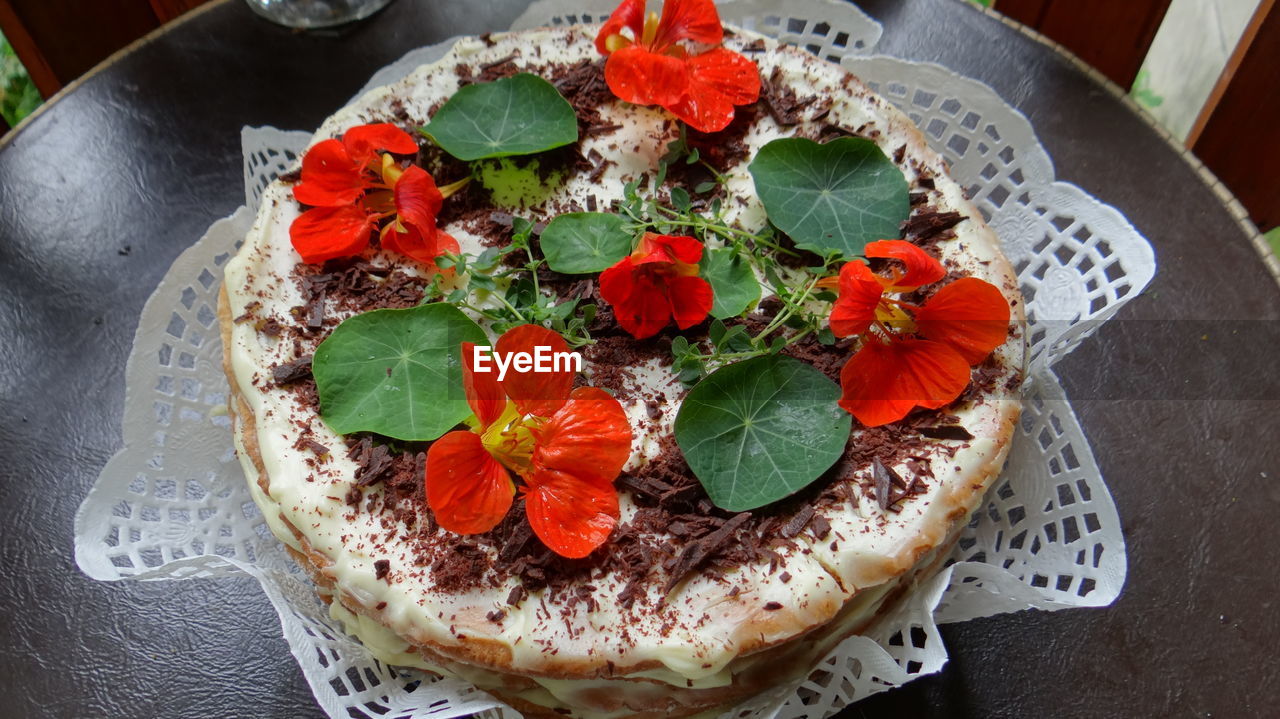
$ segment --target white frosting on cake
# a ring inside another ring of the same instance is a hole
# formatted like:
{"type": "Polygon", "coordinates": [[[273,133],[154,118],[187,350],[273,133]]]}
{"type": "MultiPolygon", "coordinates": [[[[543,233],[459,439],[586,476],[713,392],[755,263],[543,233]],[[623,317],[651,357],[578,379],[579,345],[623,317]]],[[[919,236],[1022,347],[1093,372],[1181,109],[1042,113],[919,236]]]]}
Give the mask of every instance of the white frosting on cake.
{"type": "MultiPolygon", "coordinates": [[[[542,689],[563,703],[571,691],[560,679],[632,671],[632,677],[685,688],[729,685],[738,657],[790,639],[833,618],[856,595],[865,608],[847,614],[826,636],[843,636],[866,623],[895,582],[944,540],[977,502],[1006,450],[1018,400],[1002,388],[976,402],[948,409],[975,438],[970,442],[936,441],[927,449],[935,475],[923,493],[904,500],[900,512],[887,512],[860,491],[842,505],[821,509],[832,530],[823,541],[798,535],[774,572],[765,564],[740,566],[727,579],[716,571],[698,572],[660,603],[665,574],[655,570],[632,611],[615,601],[623,586],[612,575],[592,579],[594,603],[551,606],[545,592],[534,592],[517,608],[504,602],[517,579],[496,587],[457,592],[440,591],[427,567],[412,567],[413,551],[393,538],[412,533],[386,514],[357,511],[345,503],[358,465],[346,456],[344,441],[315,417],[308,437],[331,449],[325,462],[297,444],[303,432],[296,420],[308,412],[295,394],[271,384],[269,368],[297,357],[294,343],[258,332],[251,321],[231,326],[230,367],[253,419],[254,442],[266,476],[264,492],[252,462],[244,461],[256,498],[278,538],[328,562],[320,568],[349,606],[333,612],[387,660],[451,672],[427,659],[410,660],[413,645],[465,661],[468,645],[496,646],[510,657],[497,669],[536,677],[542,689]],[[374,562],[390,561],[388,579],[377,579],[374,562]],[[495,610],[506,613],[499,622],[486,619],[495,610]],[[750,587],[732,596],[730,587],[750,587]]],[[[997,241],[907,120],[839,69],[796,50],[778,50],[770,40],[767,52],[751,54],[765,78],[781,68],[779,81],[800,93],[835,99],[825,122],[879,133],[877,141],[889,156],[905,145],[904,173],[911,182],[922,167],[937,177],[928,203],[969,216],[939,248],[949,269],[988,280],[1018,299],[997,241]]],[[[449,56],[393,85],[372,91],[325,122],[313,141],[338,136],[350,126],[392,118],[393,103],[419,122],[458,88],[457,65],[479,66],[514,53],[520,65],[568,64],[595,56],[593,27],[461,40],[449,56]]],[[[260,212],[241,252],[227,264],[226,281],[231,315],[289,316],[289,309],[305,303],[290,274],[299,259],[290,246],[288,227],[301,211],[287,184],[275,182],[265,191],[260,212]]],[[[604,121],[622,128],[585,137],[581,153],[595,149],[613,162],[595,182],[579,172],[556,194],[559,201],[583,204],[591,193],[603,210],[622,195],[625,182],[652,171],[676,132],[664,111],[615,102],[600,108],[604,121]]],[[[658,438],[669,431],[682,390],[670,369],[653,362],[634,368],[635,383],[647,391],[662,391],[673,401],[659,421],[650,420],[642,398],[623,403],[637,435],[627,470],[640,473],[656,453],[658,438]]],[[[745,160],[728,171],[727,194],[727,218],[743,227],[758,228],[766,221],[745,165],[758,147],[799,128],[781,128],[764,113],[743,139],[752,148],[745,160]]],[[[1003,368],[1021,367],[1023,344],[1020,334],[996,352],[1003,368]]],[[[444,227],[468,252],[479,253],[482,239],[460,224],[444,227]]],[[[621,493],[622,523],[637,511],[630,494],[621,493]]],[[[755,37],[740,32],[726,43],[739,47],[755,37]]]]}

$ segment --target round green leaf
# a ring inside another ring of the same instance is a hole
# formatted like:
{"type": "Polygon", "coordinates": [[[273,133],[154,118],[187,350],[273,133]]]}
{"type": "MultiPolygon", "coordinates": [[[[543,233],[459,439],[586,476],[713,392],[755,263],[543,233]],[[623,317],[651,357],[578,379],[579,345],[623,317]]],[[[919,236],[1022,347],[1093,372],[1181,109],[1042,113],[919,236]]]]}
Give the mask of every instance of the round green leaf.
{"type": "Polygon", "coordinates": [[[759,299],[761,292],[760,284],[752,270],[749,262],[745,261],[732,248],[711,249],[704,253],[701,263],[701,275],[711,284],[714,294],[713,305],[710,313],[714,318],[723,319],[738,316],[759,299]]]}
{"type": "Polygon", "coordinates": [[[464,161],[536,153],[572,143],[578,139],[578,127],[574,109],[550,83],[536,75],[523,73],[492,82],[472,84],[462,88],[437,111],[423,131],[452,156],[464,161]]]}
{"type": "Polygon", "coordinates": [[[540,247],[550,269],[565,274],[583,274],[600,272],[616,263],[631,252],[633,235],[626,230],[626,221],[618,215],[607,213],[580,212],[559,215],[548,223],[539,238],[540,247]]]}
{"type": "Polygon", "coordinates": [[[367,431],[406,441],[434,440],[472,414],[462,392],[461,342],[488,343],[484,330],[455,307],[446,303],[433,303],[406,309],[381,309],[357,315],[342,322],[315,350],[312,367],[320,402],[322,419],[338,434],[367,431]]]}
{"type": "Polygon", "coordinates": [[[816,369],[794,358],[770,354],[720,368],[696,385],[683,400],[674,424],[674,436],[689,465],[715,505],[730,511],[743,511],[766,505],[796,492],[820,476],[840,458],[850,434],[851,416],[837,405],[841,388],[816,369]]]}
{"type": "Polygon", "coordinates": [[[799,137],[775,140],[763,146],[749,167],[757,192],[772,223],[791,237],[798,247],[823,254],[836,250],[846,257],[860,256],[868,242],[901,237],[900,224],[910,216],[909,187],[901,170],[889,160],[875,143],[865,139],[845,137],[823,144],[799,137]]]}

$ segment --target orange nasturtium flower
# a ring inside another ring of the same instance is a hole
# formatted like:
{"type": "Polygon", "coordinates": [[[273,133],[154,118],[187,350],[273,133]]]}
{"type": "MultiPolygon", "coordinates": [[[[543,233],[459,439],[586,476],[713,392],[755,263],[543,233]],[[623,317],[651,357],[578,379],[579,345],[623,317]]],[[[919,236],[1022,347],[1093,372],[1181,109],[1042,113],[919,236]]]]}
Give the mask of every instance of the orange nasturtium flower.
{"type": "Polygon", "coordinates": [[[597,50],[607,56],[605,80],[612,92],[623,101],[644,105],[658,105],[673,113],[691,127],[702,132],[716,132],[727,126],[734,118],[734,106],[753,103],[758,99],[761,85],[757,66],[745,56],[721,47],[724,32],[713,0],[666,0],[660,20],[656,12],[645,15],[645,0],[623,0],[598,33],[596,43],[597,50]]]}
{"type": "Polygon", "coordinates": [[[667,236],[646,232],[632,253],[601,273],[598,281],[601,298],[612,305],[619,325],[639,340],[654,335],[673,318],[680,329],[686,329],[702,321],[713,307],[713,291],[709,282],[697,274],[704,247],[696,238],[684,236],[667,236]]]}
{"type": "Polygon", "coordinates": [[[839,295],[829,319],[832,332],[839,336],[863,335],[862,346],[841,369],[842,397],[838,404],[867,426],[878,426],[900,420],[917,406],[933,409],[945,406],[957,398],[970,381],[970,367],[981,362],[1007,338],[1010,306],[998,288],[978,278],[963,278],[947,283],[919,306],[885,296],[910,291],[942,280],[947,273],[938,261],[913,244],[900,240],[882,240],[866,245],[866,257],[899,260],[905,269],[892,268],[888,277],[875,273],[862,261],[852,261],[843,266],[838,279],[839,295]]]}
{"type": "MultiPolygon", "coordinates": [[[[566,558],[582,558],[606,541],[620,515],[614,480],[631,454],[632,431],[621,404],[604,390],[593,387],[573,388],[573,371],[539,372],[509,370],[500,382],[497,372],[475,371],[472,343],[462,343],[464,391],[475,416],[474,429],[451,431],[433,443],[427,452],[425,485],[427,502],[441,528],[461,534],[483,533],[495,527],[510,510],[516,490],[512,474],[519,478],[530,527],[547,547],[566,558]]],[[[521,325],[502,334],[493,350],[495,355],[507,356],[545,346],[553,353],[569,351],[561,335],[537,325],[521,325]]]]}
{"type": "Polygon", "coordinates": [[[434,259],[443,252],[459,253],[459,247],[455,239],[436,228],[436,217],[446,196],[461,188],[461,183],[439,189],[430,174],[416,165],[401,166],[389,153],[414,156],[419,150],[411,135],[388,123],[352,127],[339,139],[324,140],[307,151],[302,160],[301,180],[292,190],[298,202],[313,207],[295,219],[290,228],[291,241],[305,263],[315,263],[355,255],[367,248],[373,231],[381,220],[391,218],[381,229],[380,240],[383,246],[434,268],[434,259]]]}

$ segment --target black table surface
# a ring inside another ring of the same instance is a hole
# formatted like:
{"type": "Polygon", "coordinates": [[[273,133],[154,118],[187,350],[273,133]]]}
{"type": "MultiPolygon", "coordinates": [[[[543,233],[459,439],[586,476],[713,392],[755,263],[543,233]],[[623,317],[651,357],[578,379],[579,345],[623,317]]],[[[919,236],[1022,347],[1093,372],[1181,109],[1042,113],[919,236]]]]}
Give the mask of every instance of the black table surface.
{"type": "MultiPolygon", "coordinates": [[[[101,468],[120,445],[125,363],[142,305],[178,254],[242,202],[239,132],[243,124],[313,129],[381,67],[413,48],[456,35],[503,29],[521,12],[526,0],[398,1],[370,21],[338,33],[294,33],[259,20],[239,0],[222,0],[117,58],[60,98],[0,146],[0,567],[1,715],[19,717],[321,717],[266,599],[252,579],[98,583],[79,574],[72,556],[72,516],[101,468]]],[[[1280,349],[1280,292],[1244,232],[1197,172],[1135,112],[1057,51],[957,0],[869,0],[861,6],[885,26],[879,52],[941,64],[987,83],[1029,117],[1063,178],[1119,209],[1156,248],[1159,272],[1146,292],[1058,367],[1124,522],[1130,566],[1126,590],[1111,608],[1010,614],[942,628],[952,658],[942,672],[847,708],[845,717],[1272,716],[1279,702],[1280,554],[1273,542],[1280,502],[1280,394],[1273,354],[1280,349]]]]}

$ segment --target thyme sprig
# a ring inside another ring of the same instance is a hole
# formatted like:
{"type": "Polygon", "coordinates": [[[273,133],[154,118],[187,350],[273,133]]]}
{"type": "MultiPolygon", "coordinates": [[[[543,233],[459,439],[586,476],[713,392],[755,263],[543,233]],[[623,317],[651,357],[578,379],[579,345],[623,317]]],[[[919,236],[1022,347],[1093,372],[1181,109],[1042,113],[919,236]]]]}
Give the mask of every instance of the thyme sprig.
{"type": "Polygon", "coordinates": [[[655,175],[647,193],[641,194],[642,181],[634,181],[625,186],[623,199],[614,209],[628,221],[628,228],[638,236],[645,232],[692,235],[708,246],[729,248],[748,262],[766,294],[774,297],[781,305],[776,314],[754,333],[749,332],[745,318],[715,319],[711,325],[707,341],[695,343],[682,336],[675,338],[672,348],[675,369],[683,383],[692,384],[723,364],[781,352],[785,348],[812,335],[829,344],[835,340],[826,326],[826,318],[835,295],[819,285],[842,259],[836,252],[819,258],[819,265],[791,269],[778,263],[778,254],[800,259],[801,254],[782,245],[775,229],[769,224],[757,231],[747,230],[728,222],[720,199],[712,199],[705,213],[695,209],[692,199],[684,188],[674,186],[668,190],[670,204],[664,204],[655,199],[658,183],[655,175]]]}
{"type": "Polygon", "coordinates": [[[452,270],[454,281],[450,284],[444,274],[436,274],[423,302],[443,300],[486,320],[494,332],[500,335],[513,327],[524,324],[536,324],[548,327],[562,335],[572,349],[594,343],[588,330],[597,312],[597,305],[577,299],[561,300],[540,285],[539,273],[546,261],[533,250],[531,241],[535,228],[534,222],[515,216],[512,223],[512,240],[507,246],[490,248],[475,256],[467,254],[445,254],[435,260],[441,270],[452,270]],[[504,261],[511,255],[525,254],[525,262],[504,261]]]}
{"type": "MultiPolygon", "coordinates": [[[[728,181],[690,146],[683,126],[680,135],[670,143],[656,173],[625,184],[623,197],[611,209],[625,221],[625,230],[637,240],[645,233],[694,236],[705,244],[708,253],[728,251],[747,263],[767,302],[779,305],[772,317],[751,317],[751,305],[741,315],[713,320],[706,341],[692,342],[680,335],[672,343],[673,364],[681,380],[691,385],[724,364],[777,353],[811,335],[827,345],[835,341],[825,322],[835,295],[821,284],[842,260],[837,252],[817,257],[817,264],[805,267],[790,266],[807,255],[787,246],[772,224],[750,231],[729,220],[720,197],[695,201],[686,187],[669,186],[660,200],[668,168],[677,163],[702,164],[715,179],[694,189],[695,194],[704,194],[728,181]],[[784,265],[778,259],[784,256],[794,261],[784,265]]],[[[504,247],[487,249],[478,255],[446,255],[436,259],[439,267],[453,270],[451,282],[438,275],[428,293],[428,300],[445,300],[486,320],[498,334],[523,323],[541,324],[561,333],[572,348],[593,343],[589,330],[598,308],[580,299],[560,300],[540,284],[540,272],[546,272],[546,261],[535,248],[533,222],[513,217],[511,242],[504,247]]]]}

